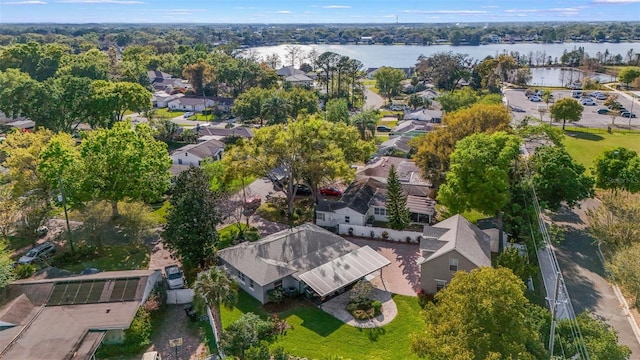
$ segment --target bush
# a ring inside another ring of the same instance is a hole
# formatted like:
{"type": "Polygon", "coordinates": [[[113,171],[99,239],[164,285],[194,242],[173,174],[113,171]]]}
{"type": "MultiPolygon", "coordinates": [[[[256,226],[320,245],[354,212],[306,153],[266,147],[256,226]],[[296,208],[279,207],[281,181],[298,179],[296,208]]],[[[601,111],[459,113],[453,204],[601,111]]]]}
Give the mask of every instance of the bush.
{"type": "Polygon", "coordinates": [[[382,238],[386,240],[387,239],[389,238],[389,233],[387,231],[383,231],[382,234],[382,238]]]}
{"type": "Polygon", "coordinates": [[[272,289],[267,292],[268,294],[269,300],[276,303],[279,303],[283,301],[285,297],[285,294],[283,290],[279,288],[275,288],[277,289],[272,289]]]}
{"type": "Polygon", "coordinates": [[[375,315],[379,315],[381,312],[382,307],[382,303],[381,302],[376,300],[371,303],[371,307],[373,308],[375,315]]]}
{"type": "Polygon", "coordinates": [[[434,301],[434,295],[425,292],[421,289],[420,289],[417,294],[419,303],[422,309],[423,308],[425,307],[427,303],[430,303],[434,301]]]}
{"type": "Polygon", "coordinates": [[[32,264],[19,264],[14,270],[15,275],[20,279],[23,279],[31,277],[35,272],[36,270],[36,266],[32,264]]]}
{"type": "Polygon", "coordinates": [[[373,286],[370,282],[363,280],[359,280],[353,287],[351,291],[350,297],[353,302],[360,303],[368,302],[368,298],[373,290],[373,286]]]}

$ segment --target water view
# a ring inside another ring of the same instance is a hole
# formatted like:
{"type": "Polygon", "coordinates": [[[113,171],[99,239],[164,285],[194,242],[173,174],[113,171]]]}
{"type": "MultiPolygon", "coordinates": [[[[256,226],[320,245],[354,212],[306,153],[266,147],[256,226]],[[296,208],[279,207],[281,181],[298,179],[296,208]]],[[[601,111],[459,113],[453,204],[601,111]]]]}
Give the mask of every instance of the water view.
{"type": "MultiPolygon", "coordinates": [[[[611,57],[619,54],[624,58],[629,50],[640,51],[640,43],[572,43],[550,44],[527,43],[507,44],[501,43],[476,46],[462,46],[440,45],[424,46],[400,45],[299,45],[306,54],[314,48],[318,53],[331,51],[360,60],[367,67],[378,67],[382,66],[401,67],[410,67],[415,65],[417,58],[421,55],[429,56],[438,52],[450,52],[467,54],[476,59],[482,59],[488,56],[495,56],[499,54],[517,51],[521,54],[535,56],[544,54],[544,58],[548,59],[549,55],[555,63],[556,58],[560,58],[565,50],[570,51],[578,47],[583,47],[586,53],[592,57],[599,52],[604,54],[607,50],[611,57]]],[[[278,54],[281,59],[285,59],[286,45],[251,48],[247,51],[255,54],[260,57],[272,54],[278,54]]],[[[545,83],[552,81],[551,76],[543,75],[545,83]]]]}

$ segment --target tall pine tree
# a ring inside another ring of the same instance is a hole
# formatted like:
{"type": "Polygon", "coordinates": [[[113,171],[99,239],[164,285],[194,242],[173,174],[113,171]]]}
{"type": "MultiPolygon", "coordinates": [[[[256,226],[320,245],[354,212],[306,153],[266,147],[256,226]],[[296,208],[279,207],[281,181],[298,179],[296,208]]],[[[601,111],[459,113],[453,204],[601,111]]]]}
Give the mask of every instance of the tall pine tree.
{"type": "Polygon", "coordinates": [[[396,171],[395,166],[392,165],[387,180],[387,195],[386,206],[387,216],[389,220],[389,228],[396,230],[403,230],[410,224],[410,213],[407,207],[407,196],[403,190],[396,171]]]}

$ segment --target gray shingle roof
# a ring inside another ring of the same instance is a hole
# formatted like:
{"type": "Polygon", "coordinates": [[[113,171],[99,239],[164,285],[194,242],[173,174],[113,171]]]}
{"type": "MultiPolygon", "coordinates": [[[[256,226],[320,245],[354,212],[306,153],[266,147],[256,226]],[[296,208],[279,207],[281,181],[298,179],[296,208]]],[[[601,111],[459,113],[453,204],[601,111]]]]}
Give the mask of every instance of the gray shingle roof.
{"type": "Polygon", "coordinates": [[[201,143],[196,144],[192,144],[186,145],[180,148],[175,150],[172,155],[182,154],[183,153],[188,152],[202,159],[213,157],[216,153],[225,148],[225,144],[220,141],[212,139],[201,143]]]}
{"type": "Polygon", "coordinates": [[[291,66],[286,66],[276,71],[277,75],[287,77],[295,75],[305,75],[304,71],[295,68],[291,66]]]}
{"type": "Polygon", "coordinates": [[[210,126],[201,126],[197,128],[198,136],[220,136],[224,137],[231,136],[236,136],[246,138],[252,138],[253,134],[250,128],[242,126],[231,128],[229,129],[210,126]]]}
{"type": "Polygon", "coordinates": [[[295,228],[284,230],[266,237],[256,242],[251,243],[247,242],[218,251],[218,256],[227,263],[247,276],[261,286],[266,285],[290,275],[299,275],[351,252],[359,247],[358,246],[330,232],[312,224],[304,224],[295,228]]]}
{"type": "Polygon", "coordinates": [[[382,188],[386,188],[386,183],[380,181],[370,177],[367,178],[359,179],[351,183],[344,192],[340,200],[344,205],[344,207],[348,207],[362,214],[367,213],[371,200],[373,199],[377,189],[382,188]]]}
{"type": "Polygon", "coordinates": [[[442,246],[438,246],[436,251],[419,261],[420,264],[432,260],[453,250],[455,250],[478,267],[491,266],[490,241],[489,236],[462,216],[458,214],[440,222],[432,227],[425,227],[425,237],[428,239],[422,239],[420,246],[422,250],[433,251],[434,245],[438,244],[433,241],[442,242],[442,246]],[[438,234],[440,234],[437,238],[433,238],[438,234]]]}

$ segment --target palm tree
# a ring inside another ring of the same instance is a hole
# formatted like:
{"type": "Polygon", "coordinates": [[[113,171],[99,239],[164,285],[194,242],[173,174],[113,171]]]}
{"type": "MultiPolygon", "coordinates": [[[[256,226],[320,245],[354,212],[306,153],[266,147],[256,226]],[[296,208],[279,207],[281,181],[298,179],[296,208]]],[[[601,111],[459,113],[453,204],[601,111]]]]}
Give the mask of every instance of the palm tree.
{"type": "Polygon", "coordinates": [[[208,272],[200,273],[194,284],[194,291],[195,295],[194,299],[198,307],[202,310],[208,305],[213,313],[214,323],[218,334],[221,334],[222,328],[220,310],[220,305],[230,308],[237,302],[238,296],[238,286],[235,281],[227,276],[225,272],[212,267],[208,272]]]}
{"type": "Polygon", "coordinates": [[[362,140],[368,140],[374,137],[376,129],[377,121],[377,115],[374,109],[370,109],[359,113],[355,115],[352,121],[353,125],[359,130],[360,136],[362,140]]]}
{"type": "Polygon", "coordinates": [[[275,95],[266,99],[262,106],[262,116],[268,119],[268,124],[271,125],[275,124],[286,123],[288,115],[291,109],[291,106],[283,96],[275,95]]]}

